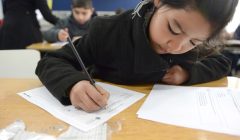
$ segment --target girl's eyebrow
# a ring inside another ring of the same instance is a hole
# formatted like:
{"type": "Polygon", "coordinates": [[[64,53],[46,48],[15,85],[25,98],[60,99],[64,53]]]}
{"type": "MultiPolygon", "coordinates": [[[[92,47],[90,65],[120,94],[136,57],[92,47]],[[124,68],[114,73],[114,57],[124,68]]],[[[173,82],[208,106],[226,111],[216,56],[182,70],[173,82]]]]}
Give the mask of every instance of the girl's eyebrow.
{"type": "MultiPolygon", "coordinates": [[[[175,25],[180,29],[182,33],[186,33],[185,32],[182,27],[176,19],[173,19],[175,25]]],[[[202,39],[193,38],[193,39],[201,42],[205,42],[203,41],[207,39],[204,39],[200,40],[202,39]]]]}

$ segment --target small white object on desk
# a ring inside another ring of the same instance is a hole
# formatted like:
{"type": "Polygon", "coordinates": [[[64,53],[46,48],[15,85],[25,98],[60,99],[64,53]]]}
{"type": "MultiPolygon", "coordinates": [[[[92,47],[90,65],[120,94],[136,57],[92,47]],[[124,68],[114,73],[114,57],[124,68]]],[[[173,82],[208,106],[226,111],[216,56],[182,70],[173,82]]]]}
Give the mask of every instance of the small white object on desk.
{"type": "Polygon", "coordinates": [[[97,127],[89,131],[85,132],[81,131],[78,129],[72,126],[70,126],[68,130],[60,135],[57,139],[58,140],[107,140],[107,124],[105,123],[106,124],[100,125],[97,127]]]}

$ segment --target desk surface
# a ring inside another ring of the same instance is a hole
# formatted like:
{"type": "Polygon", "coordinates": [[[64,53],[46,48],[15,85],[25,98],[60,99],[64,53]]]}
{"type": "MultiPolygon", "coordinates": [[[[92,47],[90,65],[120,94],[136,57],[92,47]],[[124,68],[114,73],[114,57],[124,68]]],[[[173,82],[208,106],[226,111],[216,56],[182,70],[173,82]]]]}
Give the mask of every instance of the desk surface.
{"type": "Polygon", "coordinates": [[[38,50],[42,52],[47,52],[56,50],[61,48],[63,46],[59,44],[52,44],[44,42],[42,43],[35,43],[30,45],[25,48],[29,49],[33,49],[38,50]]]}
{"type": "MultiPolygon", "coordinates": [[[[23,120],[26,124],[27,130],[31,131],[40,132],[56,135],[61,133],[57,128],[60,126],[65,129],[67,129],[68,125],[52,116],[48,113],[42,109],[30,103],[16,94],[16,93],[38,87],[42,85],[40,81],[36,80],[26,79],[0,79],[0,129],[5,127],[16,120],[23,120]]],[[[122,131],[114,132],[112,134],[112,140],[134,140],[132,139],[140,140],[144,139],[153,140],[157,139],[166,140],[239,140],[240,137],[210,132],[199,130],[180,127],[158,123],[141,119],[138,119],[136,113],[146,98],[145,97],[130,107],[114,117],[108,121],[108,124],[113,126],[120,122],[122,127],[122,131]]],[[[204,84],[198,85],[199,86],[224,86],[240,88],[240,79],[228,77],[220,80],[204,84]]],[[[141,92],[148,94],[153,86],[151,85],[142,85],[140,86],[120,86],[122,87],[141,92]]]]}

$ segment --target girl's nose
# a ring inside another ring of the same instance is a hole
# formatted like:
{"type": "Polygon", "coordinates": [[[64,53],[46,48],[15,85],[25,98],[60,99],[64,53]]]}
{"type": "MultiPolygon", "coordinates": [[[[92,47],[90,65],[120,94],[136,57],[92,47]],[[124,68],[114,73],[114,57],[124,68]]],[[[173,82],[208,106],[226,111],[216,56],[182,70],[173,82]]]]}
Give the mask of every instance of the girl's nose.
{"type": "Polygon", "coordinates": [[[168,48],[167,46],[167,51],[170,52],[176,52],[182,50],[183,45],[182,41],[176,40],[170,40],[167,44],[168,48]]]}

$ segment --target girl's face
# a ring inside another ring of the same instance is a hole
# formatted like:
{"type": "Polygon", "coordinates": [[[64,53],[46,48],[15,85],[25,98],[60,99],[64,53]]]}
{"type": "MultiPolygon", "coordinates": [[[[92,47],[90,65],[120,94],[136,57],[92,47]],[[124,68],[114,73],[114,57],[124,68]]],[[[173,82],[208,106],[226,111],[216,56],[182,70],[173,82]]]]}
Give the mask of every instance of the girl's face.
{"type": "Polygon", "coordinates": [[[211,26],[209,22],[197,11],[192,10],[188,9],[189,10],[183,9],[176,9],[170,8],[166,6],[162,6],[164,7],[159,8],[154,14],[150,22],[149,29],[149,35],[152,47],[157,54],[181,54],[186,52],[192,49],[197,45],[202,43],[202,42],[208,38],[211,33],[211,26]]]}

